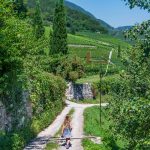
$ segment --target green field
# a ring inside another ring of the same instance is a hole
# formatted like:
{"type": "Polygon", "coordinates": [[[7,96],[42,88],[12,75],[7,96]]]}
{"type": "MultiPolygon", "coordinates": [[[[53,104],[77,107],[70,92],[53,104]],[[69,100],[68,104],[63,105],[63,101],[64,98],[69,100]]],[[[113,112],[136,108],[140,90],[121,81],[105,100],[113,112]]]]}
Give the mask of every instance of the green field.
{"type": "MultiPolygon", "coordinates": [[[[113,73],[117,73],[120,69],[122,66],[120,59],[120,58],[117,57],[118,51],[118,47],[120,44],[121,48],[121,52],[126,50],[130,45],[124,41],[123,41],[120,39],[115,38],[111,36],[102,34],[85,32],[81,32],[74,35],[68,34],[69,53],[72,57],[77,56],[81,58],[82,58],[85,67],[85,71],[87,75],[94,75],[98,73],[100,68],[99,63],[102,60],[108,60],[109,54],[111,50],[113,50],[112,59],[113,65],[109,67],[108,73],[112,74],[113,73]],[[89,64],[86,63],[86,57],[87,53],[90,53],[91,59],[92,62],[89,64]]],[[[48,39],[49,35],[50,27],[45,27],[46,31],[46,36],[48,39]]],[[[106,65],[103,67],[106,68],[106,65]]]]}
{"type": "Polygon", "coordinates": [[[128,47],[131,47],[129,46],[131,45],[126,42],[120,39],[109,35],[103,34],[94,33],[90,32],[81,32],[76,35],[87,37],[93,39],[97,40],[95,41],[100,41],[108,43],[113,46],[115,47],[119,47],[117,46],[119,45],[124,49],[128,47]]]}
{"type": "MultiPolygon", "coordinates": [[[[79,79],[75,82],[80,84],[85,83],[96,83],[100,82],[100,78],[99,75],[91,75],[93,76],[88,76],[84,78],[79,79]]],[[[117,74],[113,74],[115,75],[110,75],[103,77],[103,80],[108,80],[112,78],[118,78],[119,75],[117,74]]]]}

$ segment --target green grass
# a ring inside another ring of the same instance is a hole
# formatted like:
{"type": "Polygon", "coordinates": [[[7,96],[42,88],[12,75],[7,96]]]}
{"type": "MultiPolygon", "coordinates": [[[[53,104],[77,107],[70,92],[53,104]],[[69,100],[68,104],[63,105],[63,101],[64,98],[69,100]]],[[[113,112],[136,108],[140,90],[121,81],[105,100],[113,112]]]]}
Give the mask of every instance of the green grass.
{"type": "Polygon", "coordinates": [[[75,110],[74,109],[73,107],[68,114],[72,119],[72,115],[73,116],[75,110]]]}
{"type": "MultiPolygon", "coordinates": [[[[91,75],[87,76],[84,78],[79,79],[75,82],[79,84],[86,83],[98,83],[100,80],[100,78],[98,74],[96,75],[91,75]]],[[[103,78],[103,80],[105,80],[113,78],[118,78],[119,75],[118,74],[114,74],[112,75],[108,75],[103,78]]]]}
{"type": "MultiPolygon", "coordinates": [[[[97,58],[97,59],[102,57],[102,56],[106,58],[108,58],[109,54],[109,53],[111,49],[107,47],[100,46],[92,49],[84,47],[69,47],[69,50],[70,54],[75,55],[76,55],[82,58],[86,58],[87,51],[88,52],[92,53],[91,54],[91,58],[97,58]]],[[[113,57],[116,56],[115,54],[113,57]]]]}
{"type": "Polygon", "coordinates": [[[78,35],[74,35],[68,34],[68,44],[72,44],[85,45],[96,46],[100,47],[98,46],[109,47],[113,47],[113,45],[107,42],[101,41],[99,41],[99,40],[84,36],[78,35]]]}
{"type": "MultiPolygon", "coordinates": [[[[85,110],[84,115],[84,131],[86,135],[90,135],[95,136],[102,137],[102,139],[107,135],[108,137],[111,133],[109,127],[109,126],[114,123],[110,120],[108,118],[109,115],[108,110],[107,108],[103,108],[102,111],[102,124],[100,127],[100,122],[99,107],[97,106],[93,106],[95,107],[88,108],[85,110]]],[[[93,150],[93,148],[94,146],[95,150],[98,150],[97,148],[99,147],[99,150],[104,150],[108,150],[110,149],[106,146],[106,142],[102,142],[104,143],[100,145],[96,144],[95,144],[89,140],[83,140],[82,144],[83,144],[85,150],[93,150]]],[[[116,147],[117,148],[112,150],[117,150],[123,148],[124,144],[124,142],[120,140],[117,140],[116,143],[113,143],[116,147]]]]}
{"type": "Polygon", "coordinates": [[[95,83],[99,82],[100,78],[98,74],[96,75],[87,76],[84,78],[79,79],[75,82],[80,84],[85,83],[93,83],[97,82],[95,83]]]}
{"type": "Polygon", "coordinates": [[[50,142],[49,144],[48,142],[46,149],[44,150],[56,150],[58,147],[59,146],[55,143],[50,142]]]}
{"type": "MultiPolygon", "coordinates": [[[[75,102],[81,104],[99,104],[100,103],[99,94],[98,95],[96,98],[97,99],[87,99],[76,101],[77,100],[72,100],[70,101],[75,102]]],[[[103,95],[101,101],[103,103],[107,103],[109,98],[111,97],[108,95],[103,95]]]]}
{"type": "Polygon", "coordinates": [[[84,148],[84,150],[107,150],[102,146],[104,145],[96,144],[95,144],[91,141],[87,139],[84,139],[82,142],[82,144],[84,148]]]}
{"type": "Polygon", "coordinates": [[[101,34],[89,32],[81,32],[77,34],[80,36],[82,36],[97,40],[108,43],[111,45],[115,46],[113,47],[118,47],[119,44],[123,49],[126,48],[130,47],[130,43],[129,45],[126,41],[124,41],[118,38],[116,38],[112,36],[104,34],[101,34]]]}

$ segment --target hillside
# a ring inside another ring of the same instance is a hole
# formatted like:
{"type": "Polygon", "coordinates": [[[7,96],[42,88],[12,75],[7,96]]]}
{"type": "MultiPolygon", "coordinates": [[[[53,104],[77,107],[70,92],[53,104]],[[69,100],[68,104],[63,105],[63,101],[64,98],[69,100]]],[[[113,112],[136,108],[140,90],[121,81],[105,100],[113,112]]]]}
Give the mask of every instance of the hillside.
{"type": "Polygon", "coordinates": [[[132,26],[121,26],[117,28],[115,28],[115,30],[119,31],[123,31],[122,32],[126,30],[128,30],[132,28],[132,26]]]}
{"type": "MultiPolygon", "coordinates": [[[[108,31],[103,24],[102,24],[91,14],[80,7],[70,2],[66,1],[65,2],[66,9],[67,15],[67,25],[68,31],[72,32],[73,31],[89,31],[96,32],[107,33],[108,31]]],[[[49,25],[53,20],[53,17],[56,0],[40,0],[42,13],[43,13],[43,17],[44,23],[45,25],[49,25]]],[[[33,16],[32,15],[34,11],[35,4],[35,0],[27,0],[27,5],[29,13],[29,15],[33,16]]]]}
{"type": "MultiPolygon", "coordinates": [[[[122,40],[118,38],[113,37],[110,35],[96,33],[88,32],[77,32],[76,35],[68,34],[68,39],[69,53],[71,57],[79,56],[77,57],[79,57],[85,62],[87,53],[89,53],[90,51],[91,59],[96,60],[104,59],[108,59],[109,54],[112,49],[113,49],[112,62],[118,67],[110,66],[110,68],[108,72],[111,73],[117,72],[122,66],[120,59],[117,57],[118,51],[118,46],[120,46],[122,52],[126,50],[130,45],[122,40]]],[[[85,70],[86,74],[90,75],[93,74],[98,74],[99,70],[99,65],[87,64],[85,63],[85,70]]],[[[50,29],[49,27],[46,27],[46,37],[49,37],[49,33],[50,29]]],[[[49,51],[45,52],[48,53],[48,52],[49,51]]]]}
{"type": "Polygon", "coordinates": [[[85,10],[81,7],[71,2],[67,1],[65,1],[65,6],[69,7],[69,8],[83,13],[93,18],[95,18],[95,16],[89,12],[85,10]]]}

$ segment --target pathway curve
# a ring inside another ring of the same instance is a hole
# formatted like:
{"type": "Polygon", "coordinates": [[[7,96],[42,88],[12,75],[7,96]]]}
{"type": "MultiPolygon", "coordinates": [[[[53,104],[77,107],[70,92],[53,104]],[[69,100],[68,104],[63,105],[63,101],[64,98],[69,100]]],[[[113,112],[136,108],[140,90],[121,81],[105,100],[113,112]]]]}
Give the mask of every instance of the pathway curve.
{"type": "MultiPolygon", "coordinates": [[[[73,102],[67,101],[66,102],[67,105],[62,112],[50,126],[43,131],[38,134],[37,138],[36,138],[23,149],[26,150],[43,150],[46,146],[46,145],[50,139],[52,137],[58,132],[61,127],[62,123],[63,124],[65,117],[73,107],[75,110],[74,114],[73,115],[72,121],[71,123],[73,124],[72,137],[75,138],[82,138],[83,136],[83,121],[84,123],[83,113],[85,108],[94,106],[99,104],[78,104],[73,102]]],[[[72,148],[71,146],[70,150],[83,150],[82,144],[81,143],[81,139],[77,140],[72,140],[72,148]]],[[[65,147],[60,147],[59,150],[65,150],[65,147]]],[[[102,106],[106,106],[107,104],[108,103],[103,103],[102,106]]]]}

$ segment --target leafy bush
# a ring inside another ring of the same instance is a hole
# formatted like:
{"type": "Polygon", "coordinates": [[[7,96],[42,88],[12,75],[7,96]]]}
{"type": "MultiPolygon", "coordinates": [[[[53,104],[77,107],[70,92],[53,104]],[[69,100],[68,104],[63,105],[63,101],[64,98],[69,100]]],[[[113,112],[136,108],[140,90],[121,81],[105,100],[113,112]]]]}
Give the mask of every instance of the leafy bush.
{"type": "Polygon", "coordinates": [[[97,92],[100,88],[100,83],[101,85],[101,91],[103,95],[108,94],[113,91],[114,93],[114,91],[118,92],[118,89],[120,86],[119,76],[117,75],[113,75],[115,76],[107,76],[102,79],[101,83],[99,82],[94,82],[93,85],[93,90],[94,88],[97,92]]]}
{"type": "Polygon", "coordinates": [[[48,44],[47,39],[43,38],[37,40],[34,36],[32,27],[27,21],[16,18],[13,14],[9,12],[8,6],[12,6],[10,1],[6,2],[2,0],[2,3],[0,3],[0,8],[4,13],[2,19],[3,23],[2,25],[2,29],[0,32],[0,50],[0,82],[1,80],[0,89],[0,100],[5,105],[6,111],[11,117],[11,131],[7,133],[0,134],[0,149],[7,150],[20,150],[33,138],[42,130],[50,124],[61,111],[64,106],[63,99],[66,87],[66,83],[62,78],[49,73],[48,66],[43,61],[49,62],[48,57],[44,52],[48,44]],[[25,102],[31,103],[32,111],[32,117],[27,114],[26,106],[25,102]],[[24,101],[23,92],[27,92],[29,96],[24,101]],[[25,118],[23,122],[22,120],[23,116],[25,118]],[[44,60],[42,59],[47,58],[44,60]]]}
{"type": "Polygon", "coordinates": [[[69,80],[73,81],[74,83],[79,77],[79,76],[78,72],[74,71],[70,72],[69,73],[69,80]]]}
{"type": "Polygon", "coordinates": [[[31,91],[30,96],[30,100],[32,104],[33,113],[31,114],[33,115],[31,119],[27,122],[26,123],[22,129],[18,128],[14,128],[12,132],[5,135],[1,135],[0,138],[0,147],[1,147],[5,150],[11,149],[16,150],[20,150],[34,137],[43,129],[47,127],[51,123],[62,109],[64,107],[62,97],[64,97],[66,86],[65,82],[59,77],[57,77],[51,74],[42,72],[36,72],[36,74],[34,69],[34,73],[33,75],[31,71],[32,81],[30,78],[28,85],[29,91],[31,91]]]}
{"type": "Polygon", "coordinates": [[[103,143],[107,149],[108,150],[119,150],[120,148],[120,146],[119,148],[115,140],[115,139],[111,134],[109,131],[107,131],[102,140],[103,142],[103,143]]]}
{"type": "MultiPolygon", "coordinates": [[[[119,88],[112,93],[113,97],[111,101],[111,105],[112,107],[110,115],[114,121],[114,127],[112,131],[115,136],[121,136],[125,139],[129,141],[126,148],[128,150],[145,150],[149,148],[149,143],[150,123],[149,125],[150,119],[149,115],[150,107],[149,103],[150,97],[150,82],[149,78],[150,70],[150,53],[149,32],[150,22],[148,21],[143,23],[139,26],[135,26],[129,33],[128,31],[128,36],[132,39],[138,39],[137,44],[126,52],[123,56],[123,61],[126,68],[120,79],[120,83],[118,85],[119,88]],[[142,35],[143,39],[141,41],[140,38],[142,35]]],[[[138,2],[142,7],[147,8],[144,5],[144,1],[138,2]]],[[[131,5],[132,7],[132,2],[131,5]]]]}
{"type": "Polygon", "coordinates": [[[24,139],[21,138],[23,137],[21,137],[17,134],[13,134],[12,138],[11,136],[11,141],[13,142],[12,146],[12,150],[20,150],[24,145],[24,139]]]}
{"type": "Polygon", "coordinates": [[[49,71],[54,73],[54,74],[58,75],[62,77],[66,80],[73,81],[77,80],[77,79],[82,77],[84,74],[84,66],[80,58],[76,57],[74,57],[74,58],[70,56],[71,57],[66,56],[68,57],[62,57],[57,55],[56,57],[53,57],[49,63],[50,66],[49,71]]]}

